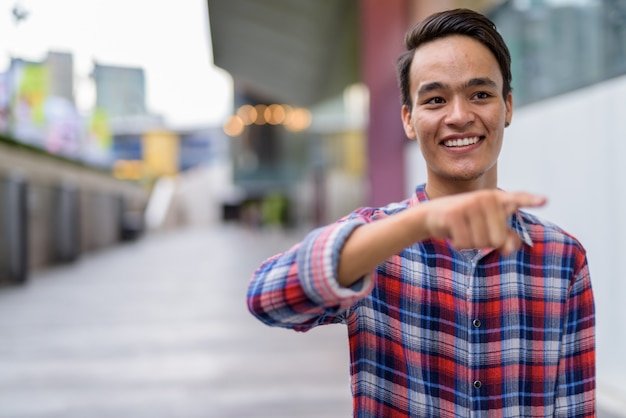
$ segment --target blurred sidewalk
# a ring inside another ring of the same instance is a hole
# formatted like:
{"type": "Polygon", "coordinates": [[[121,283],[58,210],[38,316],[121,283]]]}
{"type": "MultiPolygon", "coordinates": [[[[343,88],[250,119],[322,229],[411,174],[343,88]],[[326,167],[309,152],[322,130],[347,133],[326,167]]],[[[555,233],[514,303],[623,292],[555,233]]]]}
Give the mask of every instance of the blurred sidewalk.
{"type": "Polygon", "coordinates": [[[225,418],[258,417],[269,418],[350,417],[351,410],[346,329],[342,326],[323,327],[304,334],[266,327],[249,314],[245,302],[246,285],[251,274],[263,259],[291,245],[297,239],[276,231],[268,234],[251,231],[232,226],[164,232],[148,236],[137,242],[86,256],[74,264],[36,274],[25,288],[0,288],[0,418],[98,418],[103,417],[158,418],[162,417],[183,418],[208,417],[225,418]]]}
{"type": "MultiPolygon", "coordinates": [[[[246,285],[251,274],[263,259],[288,247],[301,237],[276,231],[261,233],[230,225],[173,231],[150,235],[137,242],[87,255],[76,263],[39,273],[25,287],[0,289],[0,418],[92,418],[113,417],[150,418],[188,418],[205,417],[228,418],[335,418],[351,416],[346,328],[338,325],[322,327],[304,334],[264,326],[248,313],[245,303],[246,285]]],[[[614,418],[609,413],[600,413],[599,418],[614,418]]]]}

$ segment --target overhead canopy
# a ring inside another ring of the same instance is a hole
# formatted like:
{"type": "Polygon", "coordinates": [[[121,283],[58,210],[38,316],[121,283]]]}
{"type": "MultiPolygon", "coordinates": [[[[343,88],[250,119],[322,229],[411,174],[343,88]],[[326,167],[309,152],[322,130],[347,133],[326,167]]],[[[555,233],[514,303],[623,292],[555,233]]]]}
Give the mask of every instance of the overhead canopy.
{"type": "Polygon", "coordinates": [[[357,0],[207,0],[208,6],[214,64],[232,74],[238,88],[242,88],[248,93],[261,98],[302,106],[309,106],[341,93],[345,87],[358,81],[358,31],[357,0]]]}

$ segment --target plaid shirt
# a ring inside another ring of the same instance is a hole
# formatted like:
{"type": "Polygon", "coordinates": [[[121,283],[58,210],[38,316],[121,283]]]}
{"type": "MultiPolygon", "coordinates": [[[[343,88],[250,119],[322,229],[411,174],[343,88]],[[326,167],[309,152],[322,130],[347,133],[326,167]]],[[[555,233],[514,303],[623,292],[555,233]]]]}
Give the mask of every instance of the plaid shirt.
{"type": "Polygon", "coordinates": [[[351,288],[339,287],[336,277],[339,252],[346,238],[358,226],[386,217],[427,200],[423,184],[411,199],[381,208],[361,208],[338,222],[311,232],[301,243],[263,263],[253,276],[248,289],[248,307],[263,323],[305,331],[317,325],[340,322],[348,325],[354,417],[595,417],[595,319],[593,298],[585,251],[578,241],[557,227],[521,211],[511,217],[510,224],[526,245],[507,258],[491,248],[472,253],[455,251],[443,240],[430,240],[416,243],[391,257],[351,288]]]}

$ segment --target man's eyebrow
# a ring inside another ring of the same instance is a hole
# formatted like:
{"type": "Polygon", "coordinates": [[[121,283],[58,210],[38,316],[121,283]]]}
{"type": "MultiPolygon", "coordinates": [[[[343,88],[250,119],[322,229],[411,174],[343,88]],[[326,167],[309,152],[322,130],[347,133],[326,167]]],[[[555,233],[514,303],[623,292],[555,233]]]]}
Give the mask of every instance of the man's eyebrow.
{"type": "Polygon", "coordinates": [[[440,90],[448,88],[448,86],[443,83],[439,82],[429,82],[431,83],[427,83],[420,86],[417,92],[417,96],[421,96],[435,90],[440,90]]]}
{"type": "Polygon", "coordinates": [[[478,87],[482,86],[493,87],[493,88],[497,87],[497,86],[496,82],[491,79],[487,77],[482,77],[480,78],[473,78],[469,80],[468,81],[464,86],[464,88],[478,87]]]}

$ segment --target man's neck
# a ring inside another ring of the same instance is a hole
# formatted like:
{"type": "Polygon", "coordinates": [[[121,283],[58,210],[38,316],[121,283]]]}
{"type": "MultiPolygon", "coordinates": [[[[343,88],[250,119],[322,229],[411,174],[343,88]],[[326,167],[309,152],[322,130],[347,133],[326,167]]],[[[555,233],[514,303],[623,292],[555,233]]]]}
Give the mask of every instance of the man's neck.
{"type": "Polygon", "coordinates": [[[426,184],[425,191],[429,199],[433,199],[456,194],[469,192],[488,189],[493,189],[497,188],[497,179],[488,181],[482,177],[481,179],[462,181],[454,181],[443,183],[429,180],[426,184]]]}

